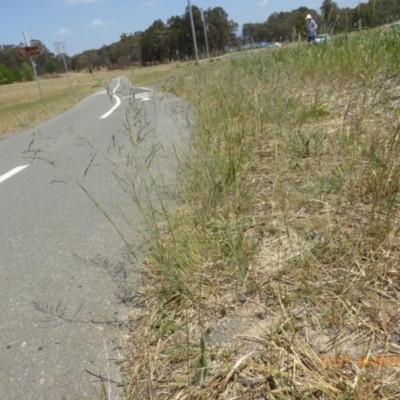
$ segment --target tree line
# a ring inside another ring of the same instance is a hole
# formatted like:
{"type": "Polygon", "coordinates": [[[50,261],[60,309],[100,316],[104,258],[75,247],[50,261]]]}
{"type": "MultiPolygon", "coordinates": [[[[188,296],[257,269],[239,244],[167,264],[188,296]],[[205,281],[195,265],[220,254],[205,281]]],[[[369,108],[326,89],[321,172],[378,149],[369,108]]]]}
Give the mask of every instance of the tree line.
{"type": "Polygon", "coordinates": [[[355,30],[362,29],[372,28],[389,23],[397,19],[400,14],[400,6],[398,0],[370,0],[366,3],[360,3],[356,8],[339,8],[337,4],[331,0],[324,0],[320,6],[319,13],[304,6],[290,12],[283,12],[271,14],[266,22],[254,24],[243,24],[243,37],[250,41],[258,42],[269,41],[289,41],[298,40],[305,37],[306,33],[304,15],[311,14],[319,27],[317,31],[325,33],[338,34],[355,30]]]}
{"type": "MultiPolygon", "coordinates": [[[[209,8],[202,13],[198,7],[191,6],[198,49],[201,56],[205,55],[207,42],[210,56],[214,56],[225,52],[227,48],[239,47],[251,42],[294,41],[305,37],[305,15],[311,13],[319,26],[319,31],[335,34],[366,28],[372,28],[391,22],[399,17],[400,9],[399,0],[369,0],[365,3],[361,3],[355,8],[340,8],[333,0],[324,0],[318,11],[304,7],[288,12],[272,13],[264,23],[248,23],[243,25],[241,37],[237,34],[239,25],[230,19],[222,7],[209,8]],[[207,39],[204,28],[204,23],[206,25],[207,39]]],[[[69,69],[74,71],[87,70],[91,71],[103,68],[124,68],[135,65],[148,65],[173,61],[194,59],[194,48],[189,8],[187,6],[183,15],[170,17],[165,23],[158,19],[144,32],[122,33],[118,42],[96,49],[88,50],[70,57],[64,56],[69,69]]],[[[0,45],[0,84],[4,84],[35,79],[31,67],[27,61],[18,57],[17,50],[22,44],[16,45],[0,45]]],[[[64,71],[64,66],[62,58],[48,50],[40,40],[32,40],[30,45],[38,45],[41,49],[41,55],[34,58],[38,75],[48,74],[64,71]]]]}

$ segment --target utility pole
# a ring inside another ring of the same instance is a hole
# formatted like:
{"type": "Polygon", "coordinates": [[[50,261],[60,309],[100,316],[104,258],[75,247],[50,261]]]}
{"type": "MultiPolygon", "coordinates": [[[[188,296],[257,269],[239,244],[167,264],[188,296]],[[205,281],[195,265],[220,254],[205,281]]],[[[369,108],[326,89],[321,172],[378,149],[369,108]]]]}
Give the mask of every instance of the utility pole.
{"type": "MultiPolygon", "coordinates": [[[[44,99],[40,84],[37,74],[34,62],[33,61],[32,57],[29,57],[31,62],[31,63],[34,73],[37,83],[41,97],[43,103],[44,103],[44,99]]],[[[22,31],[23,34],[26,46],[28,47],[30,46],[30,42],[25,31],[22,31]]]]}
{"type": "Polygon", "coordinates": [[[201,18],[203,22],[204,31],[206,47],[207,60],[209,60],[209,53],[208,42],[207,35],[206,24],[203,9],[201,9],[201,18]]]}
{"type": "Polygon", "coordinates": [[[193,16],[191,2],[190,4],[190,0],[188,0],[188,4],[190,16],[191,21],[192,33],[194,44],[194,49],[195,51],[196,63],[199,70],[200,65],[199,64],[199,60],[197,46],[195,31],[193,16]]]}

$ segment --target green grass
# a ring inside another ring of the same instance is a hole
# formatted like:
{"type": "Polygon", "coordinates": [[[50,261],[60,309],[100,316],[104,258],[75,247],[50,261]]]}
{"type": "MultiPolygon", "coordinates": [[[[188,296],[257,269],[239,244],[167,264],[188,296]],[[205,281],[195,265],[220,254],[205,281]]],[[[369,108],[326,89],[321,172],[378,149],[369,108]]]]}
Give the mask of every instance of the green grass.
{"type": "Polygon", "coordinates": [[[143,266],[148,279],[146,316],[142,310],[132,310],[137,319],[129,345],[134,348],[125,365],[127,398],[188,399],[260,399],[382,399],[398,397],[400,391],[397,366],[379,366],[379,357],[398,354],[400,321],[398,315],[400,241],[399,235],[400,143],[399,137],[400,43],[396,32],[374,31],[337,37],[325,46],[294,45],[279,49],[202,65],[200,74],[195,67],[175,69],[170,77],[168,90],[190,101],[196,112],[191,153],[180,160],[185,166],[180,174],[179,207],[173,212],[165,212],[167,221],[162,232],[154,223],[152,244],[143,266]],[[196,360],[207,366],[207,375],[196,383],[196,360]],[[376,356],[375,363],[359,362],[376,356]],[[330,357],[331,365],[320,361],[330,357]]]}

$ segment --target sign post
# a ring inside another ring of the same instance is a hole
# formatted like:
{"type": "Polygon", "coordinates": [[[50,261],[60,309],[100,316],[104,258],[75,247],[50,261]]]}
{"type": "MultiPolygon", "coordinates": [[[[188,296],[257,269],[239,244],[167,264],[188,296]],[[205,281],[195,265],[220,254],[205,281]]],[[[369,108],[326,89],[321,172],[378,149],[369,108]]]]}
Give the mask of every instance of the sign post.
{"type": "Polygon", "coordinates": [[[206,48],[207,59],[209,59],[209,52],[208,43],[207,32],[205,19],[203,10],[201,7],[201,18],[203,22],[205,38],[206,48]]]}
{"type": "Polygon", "coordinates": [[[25,32],[23,30],[23,34],[25,41],[26,47],[18,50],[18,54],[20,58],[30,57],[31,63],[35,76],[39,90],[41,97],[43,103],[44,103],[44,99],[39,80],[36,71],[35,65],[33,61],[32,56],[35,56],[40,55],[40,50],[39,46],[30,46],[30,43],[25,32]]]}
{"type": "Polygon", "coordinates": [[[199,59],[198,54],[196,37],[194,23],[193,17],[192,8],[190,0],[188,0],[188,3],[190,16],[192,31],[193,40],[194,44],[194,48],[195,52],[196,62],[198,69],[200,69],[199,59]]]}
{"type": "Polygon", "coordinates": [[[65,55],[67,52],[66,43],[64,42],[56,42],[55,44],[54,42],[56,52],[57,54],[62,56],[63,61],[66,72],[68,78],[71,94],[74,92],[72,87],[68,70],[67,65],[65,59],[65,55]]]}

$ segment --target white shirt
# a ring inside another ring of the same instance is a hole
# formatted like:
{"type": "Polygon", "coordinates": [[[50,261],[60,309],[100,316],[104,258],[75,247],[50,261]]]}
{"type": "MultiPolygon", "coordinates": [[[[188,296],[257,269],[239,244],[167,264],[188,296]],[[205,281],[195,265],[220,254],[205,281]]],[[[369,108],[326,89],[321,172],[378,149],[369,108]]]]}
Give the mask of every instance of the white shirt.
{"type": "Polygon", "coordinates": [[[317,25],[313,19],[309,20],[307,20],[307,33],[308,37],[315,36],[316,34],[316,30],[318,26],[317,25]]]}

